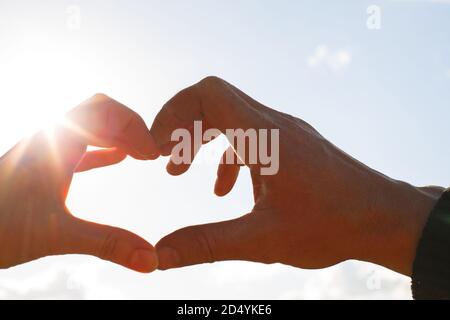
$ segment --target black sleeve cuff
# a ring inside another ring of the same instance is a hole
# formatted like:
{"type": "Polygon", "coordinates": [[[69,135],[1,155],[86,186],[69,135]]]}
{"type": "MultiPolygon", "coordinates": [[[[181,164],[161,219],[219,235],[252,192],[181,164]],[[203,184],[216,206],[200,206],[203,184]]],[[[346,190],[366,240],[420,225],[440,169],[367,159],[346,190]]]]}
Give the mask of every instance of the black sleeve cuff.
{"type": "Polygon", "coordinates": [[[447,189],[442,196],[430,214],[428,221],[423,231],[421,239],[419,242],[413,267],[412,282],[412,293],[414,299],[450,299],[450,189],[447,189]]]}

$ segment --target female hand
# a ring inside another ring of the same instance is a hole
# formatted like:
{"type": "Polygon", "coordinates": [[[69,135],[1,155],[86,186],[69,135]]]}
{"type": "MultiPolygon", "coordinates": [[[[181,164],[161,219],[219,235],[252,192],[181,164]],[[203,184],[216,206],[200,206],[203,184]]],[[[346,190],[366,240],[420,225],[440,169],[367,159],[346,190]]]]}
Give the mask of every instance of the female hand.
{"type": "Polygon", "coordinates": [[[7,268],[46,256],[68,254],[88,254],[116,263],[140,272],[152,272],[157,266],[157,258],[154,248],[145,240],[130,232],[114,227],[96,224],[76,218],[69,212],[65,205],[66,198],[74,172],[87,170],[101,166],[114,164],[122,161],[128,154],[138,159],[156,159],[159,155],[149,131],[141,117],[131,110],[117,102],[103,95],[96,95],[68,113],[66,122],[51,132],[41,132],[21,142],[0,159],[0,268],[7,268]],[[106,149],[86,153],[87,144],[102,147],[106,149]]]}

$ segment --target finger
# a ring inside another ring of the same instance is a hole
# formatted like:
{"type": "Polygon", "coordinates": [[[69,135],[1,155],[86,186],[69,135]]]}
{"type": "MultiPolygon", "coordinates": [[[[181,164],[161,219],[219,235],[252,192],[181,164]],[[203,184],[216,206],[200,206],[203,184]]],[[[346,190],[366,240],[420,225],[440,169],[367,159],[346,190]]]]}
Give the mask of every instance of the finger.
{"type": "MultiPolygon", "coordinates": [[[[166,168],[167,172],[172,175],[175,176],[181,175],[187,171],[193,162],[203,142],[202,140],[196,142],[194,130],[192,127],[190,130],[183,129],[185,134],[181,134],[175,138],[180,139],[170,148],[171,156],[166,168]]],[[[169,146],[167,145],[164,148],[166,151],[169,146]]]]}
{"type": "Polygon", "coordinates": [[[52,186],[57,193],[63,188],[63,194],[65,194],[73,172],[73,168],[78,164],[81,158],[86,151],[86,146],[76,141],[76,139],[67,139],[64,131],[62,135],[60,130],[56,133],[52,132],[41,131],[23,140],[10,150],[5,158],[5,165],[10,168],[7,170],[11,173],[18,169],[27,170],[35,177],[46,177],[41,181],[45,181],[47,186],[52,186]]]}
{"type": "Polygon", "coordinates": [[[95,256],[101,259],[109,261],[139,272],[146,273],[154,271],[157,268],[158,262],[154,247],[145,240],[129,231],[109,226],[97,224],[69,216],[62,226],[58,241],[51,241],[55,244],[52,253],[54,255],[69,254],[83,254],[95,256]]]}
{"type": "Polygon", "coordinates": [[[90,145],[107,148],[117,147],[134,158],[143,159],[156,159],[159,155],[159,151],[143,119],[135,112],[118,102],[102,94],[97,94],[74,109],[67,114],[66,128],[84,143],[90,145]]]}
{"type": "Polygon", "coordinates": [[[177,231],[163,238],[156,246],[159,262],[159,269],[164,270],[205,263],[229,260],[241,260],[267,262],[270,261],[269,247],[265,245],[267,242],[267,228],[258,220],[258,216],[253,214],[249,214],[237,219],[218,223],[187,227],[177,231]]]}
{"type": "Polygon", "coordinates": [[[241,166],[238,162],[237,157],[232,147],[229,147],[224,153],[218,168],[214,191],[216,195],[221,197],[227,195],[231,191],[235,184],[237,180],[241,166]]]}
{"type": "Polygon", "coordinates": [[[92,151],[85,153],[79,164],[78,164],[74,172],[82,172],[97,168],[109,166],[122,162],[128,155],[119,149],[115,148],[110,149],[105,149],[92,151]]]}
{"type": "Polygon", "coordinates": [[[252,128],[265,128],[270,127],[267,123],[267,119],[259,109],[257,104],[252,105],[245,99],[240,96],[231,85],[220,79],[213,77],[209,77],[194,85],[180,92],[167,103],[158,114],[150,130],[159,147],[173,146],[171,139],[172,133],[177,129],[183,128],[187,129],[191,127],[195,121],[201,121],[202,125],[200,135],[204,133],[209,129],[215,128],[226,134],[226,129],[241,129],[246,130],[252,128]]]}

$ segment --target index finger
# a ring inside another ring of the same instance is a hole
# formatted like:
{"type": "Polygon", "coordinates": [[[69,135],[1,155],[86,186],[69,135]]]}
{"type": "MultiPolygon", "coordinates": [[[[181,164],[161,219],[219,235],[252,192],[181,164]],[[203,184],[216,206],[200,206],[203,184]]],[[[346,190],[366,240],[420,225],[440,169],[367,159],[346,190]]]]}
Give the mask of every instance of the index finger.
{"type": "Polygon", "coordinates": [[[171,143],[171,135],[174,130],[182,128],[188,129],[193,126],[194,121],[202,121],[202,127],[204,131],[210,128],[219,129],[223,134],[228,129],[241,129],[246,130],[252,128],[266,127],[266,121],[261,108],[257,103],[253,103],[248,99],[244,99],[237,89],[222,79],[215,77],[208,77],[196,84],[183,90],[173,97],[170,101],[166,103],[156,117],[150,131],[161,149],[166,145],[171,143]]]}
{"type": "Polygon", "coordinates": [[[110,148],[115,147],[135,158],[140,159],[156,159],[159,155],[159,151],[151,134],[143,119],[135,112],[129,108],[103,94],[98,94],[84,102],[72,110],[66,116],[66,120],[65,127],[85,144],[99,147],[110,148]]]}

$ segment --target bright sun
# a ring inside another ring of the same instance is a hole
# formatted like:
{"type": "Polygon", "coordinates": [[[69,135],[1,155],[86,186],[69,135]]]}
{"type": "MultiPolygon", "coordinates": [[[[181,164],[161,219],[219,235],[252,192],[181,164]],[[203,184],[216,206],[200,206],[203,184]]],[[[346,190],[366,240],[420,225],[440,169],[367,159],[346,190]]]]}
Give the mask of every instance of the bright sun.
{"type": "Polygon", "coordinates": [[[10,132],[12,136],[21,137],[49,127],[61,119],[65,113],[77,104],[95,92],[89,92],[87,82],[93,78],[87,79],[86,67],[70,48],[63,48],[40,41],[33,46],[28,42],[24,48],[16,47],[14,51],[1,59],[0,64],[0,87],[2,91],[0,98],[1,115],[6,125],[6,132],[10,132]]]}

